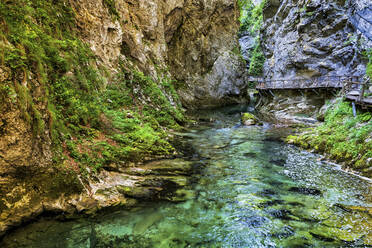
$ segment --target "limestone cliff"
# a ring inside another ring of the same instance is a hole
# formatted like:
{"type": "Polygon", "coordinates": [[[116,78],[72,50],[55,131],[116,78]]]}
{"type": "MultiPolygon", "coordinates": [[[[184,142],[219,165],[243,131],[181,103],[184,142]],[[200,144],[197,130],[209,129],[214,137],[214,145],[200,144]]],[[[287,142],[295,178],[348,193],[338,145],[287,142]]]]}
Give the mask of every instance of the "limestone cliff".
{"type": "Polygon", "coordinates": [[[169,134],[164,130],[177,129],[185,120],[181,104],[185,107],[210,107],[233,102],[244,89],[244,64],[237,53],[238,7],[236,1],[226,0],[121,0],[41,1],[37,0],[21,1],[17,0],[0,2],[0,234],[7,230],[44,212],[63,212],[68,214],[95,211],[103,207],[118,205],[130,206],[138,199],[177,199],[177,190],[188,184],[184,176],[191,173],[193,166],[180,162],[149,165],[145,168],[128,168],[136,163],[155,158],[173,157],[176,151],[169,142],[169,134]],[[169,189],[176,192],[172,195],[168,194],[169,189]]]}
{"type": "Polygon", "coordinates": [[[236,101],[233,97],[241,95],[245,86],[245,77],[244,64],[239,55],[239,45],[235,36],[239,27],[238,19],[239,15],[239,9],[235,1],[227,0],[200,0],[196,1],[184,0],[161,1],[163,0],[116,1],[115,7],[117,18],[112,17],[102,1],[86,1],[72,2],[77,18],[77,23],[80,29],[83,40],[90,44],[91,49],[101,59],[100,63],[115,71],[117,63],[121,59],[134,64],[147,74],[157,77],[156,67],[168,67],[173,78],[178,81],[179,94],[185,107],[206,107],[222,105],[236,101]]]}
{"type": "MultiPolygon", "coordinates": [[[[353,19],[358,11],[365,9],[368,5],[367,1],[321,1],[315,0],[293,1],[289,0],[283,1],[267,0],[263,9],[263,24],[260,31],[261,44],[266,59],[264,64],[263,75],[266,79],[290,79],[303,78],[308,79],[313,77],[338,75],[343,76],[365,76],[367,60],[363,53],[371,44],[367,37],[358,30],[358,25],[366,25],[362,23],[355,25],[353,19]]],[[[273,97],[270,93],[264,100],[262,111],[272,114],[277,120],[287,122],[315,122],[319,111],[326,101],[334,97],[329,91],[307,91],[302,94],[298,91],[276,91],[273,97]]],[[[372,25],[366,27],[368,32],[372,32],[372,25]]],[[[296,81],[287,81],[288,84],[292,83],[296,84],[296,81]]]]}
{"type": "Polygon", "coordinates": [[[261,35],[262,44],[266,59],[264,67],[264,75],[268,78],[285,78],[308,77],[326,75],[364,75],[365,71],[365,60],[363,63],[361,54],[358,48],[358,43],[361,42],[361,38],[354,26],[351,23],[348,11],[351,3],[343,1],[319,1],[315,0],[311,1],[279,1],[271,0],[267,2],[263,12],[264,20],[261,35]]]}

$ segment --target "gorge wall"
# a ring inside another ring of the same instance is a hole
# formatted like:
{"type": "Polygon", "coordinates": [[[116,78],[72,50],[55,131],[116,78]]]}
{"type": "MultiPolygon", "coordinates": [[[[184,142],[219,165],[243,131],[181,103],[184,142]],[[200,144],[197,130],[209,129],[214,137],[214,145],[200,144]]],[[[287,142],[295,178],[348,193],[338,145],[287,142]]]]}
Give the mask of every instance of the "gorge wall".
{"type": "Polygon", "coordinates": [[[307,77],[326,75],[364,75],[366,61],[363,61],[358,45],[361,40],[361,38],[357,31],[350,22],[348,14],[349,3],[345,1],[315,1],[268,1],[263,11],[264,20],[262,28],[261,37],[264,54],[267,59],[264,66],[264,76],[270,78],[284,78],[307,77]]]}
{"type": "Polygon", "coordinates": [[[239,56],[239,46],[235,35],[239,27],[238,19],[239,15],[239,9],[235,1],[223,0],[200,0],[196,1],[182,0],[163,1],[158,0],[150,1],[117,1],[109,8],[105,7],[104,1],[84,1],[72,4],[76,14],[77,24],[81,32],[82,39],[89,44],[93,52],[100,57],[100,61],[107,68],[115,70],[120,59],[136,65],[146,74],[157,76],[156,68],[167,68],[180,88],[179,93],[185,107],[209,107],[234,102],[233,96],[239,96],[244,86],[244,65],[239,56]]]}
{"type": "Polygon", "coordinates": [[[237,2],[228,0],[138,0],[103,0],[61,1],[17,0],[0,2],[0,215],[0,234],[9,229],[45,212],[72,214],[78,212],[91,212],[107,206],[120,205],[130,206],[138,199],[144,198],[149,199],[155,198],[170,199],[168,188],[177,188],[186,185],[184,175],[191,173],[192,166],[181,162],[148,165],[147,169],[132,167],[137,163],[150,159],[172,157],[177,153],[169,140],[168,130],[178,129],[185,120],[182,107],[209,107],[238,101],[236,96],[244,92],[245,82],[244,62],[240,58],[236,34],[239,27],[238,19],[239,11],[237,2]]]}
{"type": "MultiPolygon", "coordinates": [[[[260,34],[261,45],[266,60],[263,66],[263,77],[267,79],[290,79],[303,78],[308,79],[312,77],[341,75],[352,76],[364,76],[366,72],[366,66],[368,59],[362,53],[370,46],[370,42],[352,23],[352,18],[358,10],[365,8],[370,4],[365,1],[320,1],[316,0],[306,1],[293,1],[289,0],[283,1],[267,0],[263,9],[263,19],[260,34]]],[[[331,92],[315,92],[311,90],[302,94],[297,91],[275,91],[275,97],[269,96],[264,105],[263,111],[274,115],[275,119],[286,122],[302,122],[306,120],[312,122],[316,121],[320,107],[324,105],[326,101],[334,97],[331,92]],[[294,96],[288,98],[288,94],[294,96]]],[[[372,25],[368,28],[372,30],[372,25]]]]}

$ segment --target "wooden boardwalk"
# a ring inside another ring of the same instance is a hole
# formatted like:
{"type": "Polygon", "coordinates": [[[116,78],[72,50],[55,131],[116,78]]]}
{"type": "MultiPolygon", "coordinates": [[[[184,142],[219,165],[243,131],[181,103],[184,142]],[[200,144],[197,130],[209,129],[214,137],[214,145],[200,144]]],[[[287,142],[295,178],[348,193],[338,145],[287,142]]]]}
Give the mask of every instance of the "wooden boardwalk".
{"type": "Polygon", "coordinates": [[[305,78],[283,79],[268,79],[257,77],[250,77],[247,81],[256,82],[256,89],[260,91],[283,90],[305,90],[310,89],[314,90],[319,89],[333,89],[340,90],[346,99],[354,102],[359,105],[363,107],[372,107],[372,92],[370,81],[369,79],[364,79],[358,76],[321,76],[323,77],[305,78]]]}
{"type": "MultiPolygon", "coordinates": [[[[372,79],[364,79],[358,76],[349,76],[326,76],[310,78],[279,79],[268,79],[257,77],[250,77],[248,81],[256,82],[256,89],[260,91],[269,91],[273,94],[270,90],[305,90],[309,89],[313,90],[322,89],[332,89],[341,90],[342,94],[346,99],[366,108],[372,108],[372,79]]],[[[367,39],[371,42],[372,40],[372,34],[370,31],[372,27],[372,6],[371,2],[368,6],[359,6],[357,2],[353,1],[350,1],[348,11],[349,22],[367,39]]]]}

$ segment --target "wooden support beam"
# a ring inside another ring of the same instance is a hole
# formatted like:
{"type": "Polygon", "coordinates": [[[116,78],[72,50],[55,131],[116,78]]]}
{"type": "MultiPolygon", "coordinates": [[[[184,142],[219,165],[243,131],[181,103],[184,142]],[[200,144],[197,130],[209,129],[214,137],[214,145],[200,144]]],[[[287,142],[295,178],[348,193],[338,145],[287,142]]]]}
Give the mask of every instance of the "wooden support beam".
{"type": "Polygon", "coordinates": [[[362,102],[364,96],[365,88],[365,87],[367,83],[367,81],[366,81],[362,84],[361,88],[362,86],[358,99],[359,102],[362,102]]]}
{"type": "Polygon", "coordinates": [[[270,90],[269,91],[274,98],[275,98],[275,97],[274,93],[270,90]]]}

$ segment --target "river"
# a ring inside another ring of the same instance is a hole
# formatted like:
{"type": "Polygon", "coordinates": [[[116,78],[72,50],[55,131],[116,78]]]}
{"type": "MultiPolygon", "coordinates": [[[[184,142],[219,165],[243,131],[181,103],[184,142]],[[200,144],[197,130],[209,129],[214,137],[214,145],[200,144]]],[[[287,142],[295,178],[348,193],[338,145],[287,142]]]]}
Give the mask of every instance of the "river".
{"type": "Polygon", "coordinates": [[[239,117],[243,107],[236,107],[198,113],[202,118],[213,120],[194,127],[184,134],[185,141],[200,154],[196,162],[203,165],[201,173],[195,176],[189,200],[181,203],[159,202],[145,203],[138,208],[107,213],[94,218],[65,221],[46,219],[24,226],[9,234],[0,243],[0,247],[33,247],[37,248],[50,247],[141,247],[324,247],[372,247],[372,185],[370,181],[340,170],[339,166],[319,160],[320,156],[281,142],[278,137],[282,136],[282,130],[268,125],[246,127],[239,125],[239,117]]]}

